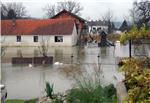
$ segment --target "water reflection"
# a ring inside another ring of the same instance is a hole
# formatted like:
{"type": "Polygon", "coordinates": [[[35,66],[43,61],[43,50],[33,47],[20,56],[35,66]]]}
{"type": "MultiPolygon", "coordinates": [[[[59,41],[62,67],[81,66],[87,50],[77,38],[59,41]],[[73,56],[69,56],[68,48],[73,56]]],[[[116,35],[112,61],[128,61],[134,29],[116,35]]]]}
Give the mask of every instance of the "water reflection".
{"type": "MultiPolygon", "coordinates": [[[[15,66],[11,64],[11,58],[15,56],[19,56],[21,55],[17,52],[22,52],[23,57],[28,57],[41,56],[40,52],[38,51],[38,47],[11,47],[7,48],[6,53],[6,54],[2,59],[2,83],[7,85],[8,93],[8,98],[11,99],[11,98],[16,99],[27,99],[34,98],[45,95],[44,90],[46,80],[47,81],[54,84],[54,91],[57,92],[63,92],[73,87],[75,84],[74,76],[77,75],[79,76],[87,73],[91,75],[92,75],[95,70],[97,74],[100,70],[103,74],[100,76],[102,77],[101,82],[104,84],[110,83],[114,83],[117,81],[114,81],[113,77],[116,76],[118,80],[121,80],[123,77],[121,73],[118,73],[116,62],[116,58],[119,57],[128,57],[128,45],[122,46],[124,45],[116,44],[116,47],[108,47],[100,48],[94,47],[88,48],[80,47],[50,47],[48,53],[49,56],[53,56],[54,58],[54,62],[61,62],[65,64],[62,66],[59,65],[39,66],[28,67],[28,65],[19,65],[15,66]],[[96,56],[100,56],[99,58],[96,56]]],[[[149,55],[150,47],[150,46],[144,46],[145,50],[149,55]]]]}
{"type": "Polygon", "coordinates": [[[39,55],[39,51],[36,49],[34,49],[34,57],[38,57],[39,55]]]}
{"type": "Polygon", "coordinates": [[[109,47],[103,47],[101,48],[100,49],[100,55],[103,59],[104,58],[109,55],[106,53],[108,52],[107,48],[109,47]]]}
{"type": "Polygon", "coordinates": [[[142,45],[134,45],[134,55],[137,56],[148,56],[148,49],[146,45],[140,44],[142,45]]]}
{"type": "Polygon", "coordinates": [[[55,61],[60,62],[65,61],[63,57],[63,51],[60,49],[55,49],[55,54],[54,58],[55,56],[55,61]]]}

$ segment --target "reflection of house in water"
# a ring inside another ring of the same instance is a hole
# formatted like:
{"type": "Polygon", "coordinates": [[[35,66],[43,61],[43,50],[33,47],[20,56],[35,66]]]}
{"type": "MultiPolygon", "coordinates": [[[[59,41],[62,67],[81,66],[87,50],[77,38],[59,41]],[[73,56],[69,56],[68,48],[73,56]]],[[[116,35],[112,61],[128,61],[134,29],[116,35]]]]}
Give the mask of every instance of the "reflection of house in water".
{"type": "MultiPolygon", "coordinates": [[[[76,61],[79,61],[77,57],[78,57],[78,47],[74,46],[75,47],[49,47],[48,52],[48,56],[53,56],[54,58],[54,62],[58,62],[56,61],[63,63],[71,63],[71,57],[73,54],[73,62],[76,63],[78,62],[76,61]]],[[[11,62],[11,58],[15,56],[16,57],[20,57],[20,52],[21,52],[23,57],[40,57],[42,56],[40,52],[38,47],[18,47],[20,48],[14,47],[8,47],[6,50],[6,55],[2,59],[3,63],[4,61],[11,62]]],[[[80,49],[80,56],[79,58],[82,62],[84,58],[84,49],[82,49],[84,48],[80,49]]]]}
{"type": "Polygon", "coordinates": [[[107,56],[107,49],[109,48],[105,47],[101,47],[103,48],[100,48],[100,55],[103,59],[104,58],[107,56]]]}
{"type": "Polygon", "coordinates": [[[62,48],[58,47],[53,47],[55,48],[50,48],[49,55],[53,56],[54,58],[54,62],[68,63],[66,64],[71,63],[71,61],[75,62],[75,64],[78,60],[77,59],[78,54],[77,56],[77,47],[60,47],[62,48]],[[71,57],[73,54],[73,58],[71,57]]]}
{"type": "Polygon", "coordinates": [[[63,51],[64,50],[57,48],[55,50],[55,54],[54,59],[56,62],[60,62],[64,61],[63,58],[63,54],[64,56],[63,51]]]}
{"type": "Polygon", "coordinates": [[[39,55],[39,50],[38,49],[34,49],[34,57],[38,57],[39,55]]]}
{"type": "Polygon", "coordinates": [[[148,51],[149,51],[147,47],[145,46],[147,45],[141,45],[143,44],[139,45],[134,45],[134,55],[137,56],[148,56],[148,51]]]}

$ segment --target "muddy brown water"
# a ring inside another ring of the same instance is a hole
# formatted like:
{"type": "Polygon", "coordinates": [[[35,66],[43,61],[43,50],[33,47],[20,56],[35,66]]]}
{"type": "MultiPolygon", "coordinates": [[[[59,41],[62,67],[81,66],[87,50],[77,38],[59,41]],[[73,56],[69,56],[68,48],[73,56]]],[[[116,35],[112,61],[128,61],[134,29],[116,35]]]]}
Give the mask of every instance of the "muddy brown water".
{"type": "MultiPolygon", "coordinates": [[[[54,85],[54,93],[63,92],[76,86],[76,82],[74,78],[74,73],[81,74],[79,73],[83,73],[86,71],[88,74],[93,75],[93,68],[98,67],[98,62],[100,63],[100,67],[102,71],[103,78],[101,80],[102,85],[106,85],[110,83],[111,83],[115,84],[117,81],[121,81],[124,77],[122,73],[118,71],[117,60],[121,57],[128,57],[128,45],[120,45],[120,43],[116,43],[116,47],[105,47],[101,48],[95,47],[86,47],[86,46],[79,49],[78,47],[49,47],[48,55],[54,57],[54,63],[57,62],[63,63],[63,65],[54,65],[54,64],[46,66],[41,66],[43,65],[38,66],[18,65],[12,65],[11,62],[11,58],[14,57],[19,56],[19,53],[22,52],[22,55],[25,57],[41,56],[37,47],[8,47],[5,52],[5,54],[2,58],[1,63],[2,61],[1,68],[1,82],[6,85],[8,93],[8,99],[28,99],[40,97],[45,95],[45,82],[47,81],[54,85]],[[72,67],[69,66],[73,64],[74,66],[72,67]],[[73,54],[73,58],[71,57],[73,54]],[[96,56],[100,56],[99,58],[96,56]]],[[[146,44],[145,48],[144,46],[145,50],[144,52],[139,50],[138,51],[145,53],[146,50],[147,55],[150,55],[150,46],[146,44]]]]}

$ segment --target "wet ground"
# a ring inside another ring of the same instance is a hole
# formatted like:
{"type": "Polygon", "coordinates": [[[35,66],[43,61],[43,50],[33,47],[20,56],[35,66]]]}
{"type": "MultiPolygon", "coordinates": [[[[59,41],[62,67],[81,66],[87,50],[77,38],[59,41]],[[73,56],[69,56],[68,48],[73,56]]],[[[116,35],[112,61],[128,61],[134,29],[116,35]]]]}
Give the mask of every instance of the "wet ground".
{"type": "MultiPolygon", "coordinates": [[[[104,85],[111,83],[115,83],[123,79],[123,75],[118,70],[117,62],[120,57],[128,57],[128,45],[120,45],[120,43],[116,43],[116,47],[105,47],[101,48],[95,47],[80,47],[82,48],[74,47],[49,47],[49,50],[48,55],[54,57],[54,63],[57,62],[63,63],[63,65],[58,65],[38,66],[18,65],[12,65],[11,62],[11,58],[14,57],[19,56],[21,51],[24,57],[27,57],[40,56],[39,49],[36,47],[9,47],[6,49],[5,54],[2,58],[2,66],[1,64],[2,70],[2,74],[1,79],[2,77],[2,83],[6,85],[8,93],[8,98],[11,99],[29,99],[34,98],[45,95],[45,91],[44,90],[45,86],[45,82],[47,81],[54,85],[54,92],[64,92],[64,91],[76,86],[76,83],[74,77],[75,73],[79,75],[81,74],[79,73],[87,73],[91,75],[92,75],[93,71],[95,71],[95,68],[101,68],[102,74],[101,82],[103,86],[104,85]]],[[[145,45],[144,49],[138,50],[139,53],[139,51],[147,55],[150,55],[150,46],[145,45]]],[[[131,53],[135,52],[133,49],[131,53]]]]}

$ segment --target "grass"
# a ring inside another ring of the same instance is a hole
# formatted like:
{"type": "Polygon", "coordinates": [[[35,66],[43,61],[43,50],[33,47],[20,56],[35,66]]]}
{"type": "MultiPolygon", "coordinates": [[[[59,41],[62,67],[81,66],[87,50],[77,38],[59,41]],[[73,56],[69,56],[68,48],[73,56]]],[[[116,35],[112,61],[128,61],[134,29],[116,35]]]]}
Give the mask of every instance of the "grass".
{"type": "Polygon", "coordinates": [[[6,103],[25,103],[25,101],[23,100],[13,99],[15,100],[7,100],[6,103]]]}
{"type": "Polygon", "coordinates": [[[16,99],[9,99],[5,102],[8,103],[36,103],[37,99],[24,100],[16,99]]]}

